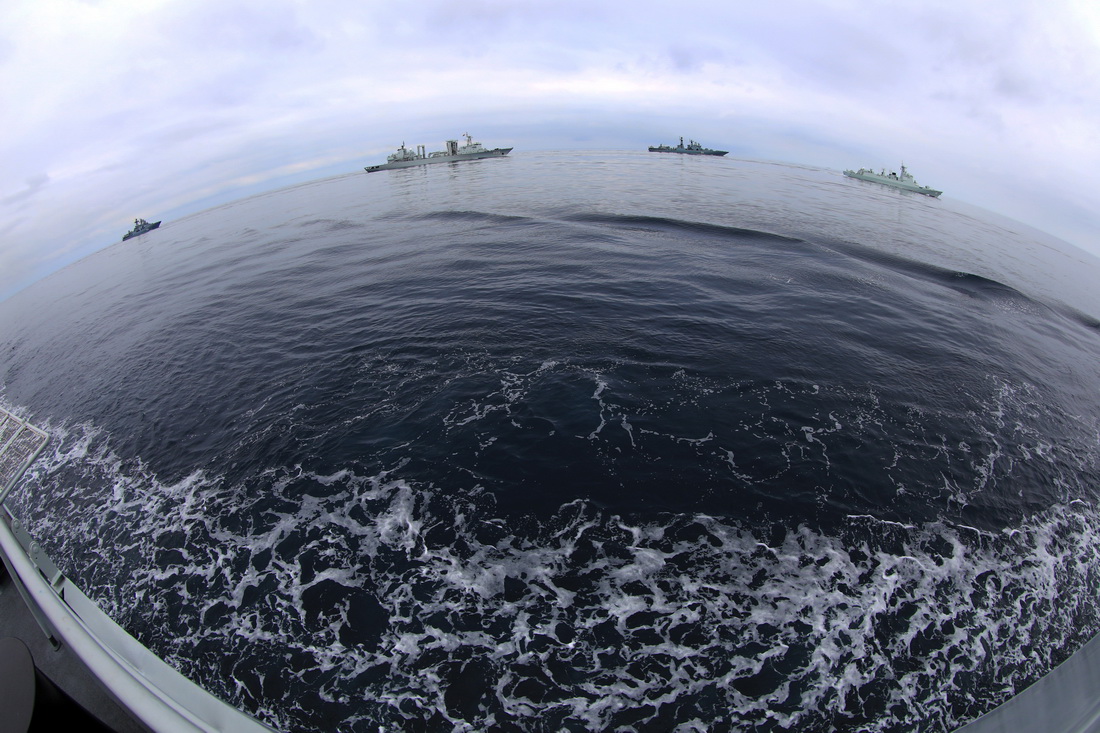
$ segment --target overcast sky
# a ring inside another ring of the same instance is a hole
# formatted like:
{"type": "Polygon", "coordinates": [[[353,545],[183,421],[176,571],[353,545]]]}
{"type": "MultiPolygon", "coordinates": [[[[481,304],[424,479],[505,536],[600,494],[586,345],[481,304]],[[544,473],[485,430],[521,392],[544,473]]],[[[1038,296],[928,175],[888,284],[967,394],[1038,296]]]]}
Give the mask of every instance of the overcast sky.
{"type": "Polygon", "coordinates": [[[255,192],[380,162],[401,141],[440,149],[444,140],[468,130],[488,146],[513,145],[516,151],[566,149],[639,149],[686,135],[746,158],[794,162],[834,169],[908,165],[920,181],[953,197],[1023,221],[1100,256],[1100,3],[1090,0],[783,1],[493,0],[378,2],[367,0],[3,0],[0,4],[0,299],[70,262],[118,241],[136,217],[168,220],[255,192]]]}

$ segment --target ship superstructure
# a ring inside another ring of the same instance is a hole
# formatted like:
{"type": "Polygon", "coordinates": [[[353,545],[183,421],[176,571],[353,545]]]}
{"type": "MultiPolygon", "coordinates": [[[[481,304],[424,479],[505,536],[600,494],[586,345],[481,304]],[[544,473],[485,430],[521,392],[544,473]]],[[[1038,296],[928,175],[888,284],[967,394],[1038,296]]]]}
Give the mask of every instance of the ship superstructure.
{"type": "Polygon", "coordinates": [[[160,227],[161,221],[158,221],[151,223],[143,219],[135,219],[134,225],[134,229],[128,232],[123,236],[122,241],[125,241],[133,237],[135,237],[160,227]]]}
{"type": "Polygon", "coordinates": [[[363,168],[368,172],[430,164],[497,157],[504,157],[514,148],[502,148],[486,149],[481,143],[475,142],[469,134],[464,133],[465,143],[460,146],[457,140],[445,140],[445,150],[428,153],[424,145],[417,145],[415,150],[407,148],[404,143],[393,153],[388,156],[386,163],[363,168]]]}
{"type": "Polygon", "coordinates": [[[662,144],[657,146],[651,146],[648,148],[649,152],[674,153],[693,155],[725,156],[728,151],[705,148],[698,142],[691,140],[685,145],[682,135],[678,146],[674,147],[662,144]]]}
{"type": "Polygon", "coordinates": [[[942,191],[919,185],[903,163],[900,175],[895,172],[886,173],[884,168],[877,174],[871,169],[861,168],[857,171],[845,170],[844,175],[852,178],[881,184],[934,197],[940,197],[942,191]]]}

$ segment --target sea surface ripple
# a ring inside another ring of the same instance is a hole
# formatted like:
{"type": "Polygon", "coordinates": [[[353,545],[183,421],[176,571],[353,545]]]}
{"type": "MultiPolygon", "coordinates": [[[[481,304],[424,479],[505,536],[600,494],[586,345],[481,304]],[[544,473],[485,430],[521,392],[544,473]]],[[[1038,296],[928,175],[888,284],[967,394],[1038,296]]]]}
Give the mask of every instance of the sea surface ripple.
{"type": "Polygon", "coordinates": [[[1060,241],[955,201],[927,199],[803,166],[634,153],[516,153],[509,158],[331,178],[264,194],[181,219],[74,264],[0,305],[0,402],[51,431],[54,440],[9,503],[66,573],[132,634],[201,685],[280,730],[736,730],[863,731],[949,730],[983,713],[1057,664],[1098,631],[1100,424],[1100,263],[1060,241]]]}

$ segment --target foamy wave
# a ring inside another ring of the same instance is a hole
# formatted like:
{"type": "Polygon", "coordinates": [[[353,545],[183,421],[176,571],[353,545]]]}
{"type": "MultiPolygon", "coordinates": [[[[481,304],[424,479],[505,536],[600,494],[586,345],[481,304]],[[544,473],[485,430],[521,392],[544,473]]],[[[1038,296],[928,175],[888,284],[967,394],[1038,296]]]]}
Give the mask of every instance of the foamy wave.
{"type": "Polygon", "coordinates": [[[1082,502],[1056,506],[1000,532],[938,522],[910,524],[854,515],[829,535],[806,526],[756,526],[709,515],[615,516],[576,500],[541,520],[495,516],[488,495],[455,496],[387,474],[360,477],[350,468],[320,475],[298,467],[275,469],[237,486],[199,472],[171,485],[113,455],[94,428],[67,428],[29,482],[41,497],[55,479],[77,487],[65,501],[100,505],[98,512],[67,513],[53,498],[41,512],[25,493],[19,503],[56,558],[108,611],[174,665],[220,695],[285,729],[401,727],[415,723],[456,730],[477,730],[512,724],[540,730],[640,727],[697,730],[700,726],[787,730],[949,728],[975,716],[1058,662],[1099,627],[1092,593],[1100,560],[1100,511],[1082,502]],[[99,482],[112,488],[108,495],[85,488],[99,482]]]}

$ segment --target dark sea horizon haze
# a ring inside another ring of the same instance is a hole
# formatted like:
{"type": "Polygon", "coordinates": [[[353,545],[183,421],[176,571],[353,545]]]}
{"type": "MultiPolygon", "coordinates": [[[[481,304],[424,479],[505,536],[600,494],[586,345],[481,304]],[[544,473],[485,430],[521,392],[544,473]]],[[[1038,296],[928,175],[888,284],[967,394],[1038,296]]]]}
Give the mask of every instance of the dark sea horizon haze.
{"type": "Polygon", "coordinates": [[[51,432],[52,441],[8,503],[63,571],[131,634],[203,687],[279,730],[862,731],[950,730],[982,714],[1044,674],[1100,631],[1097,591],[1100,562],[1100,260],[1028,227],[949,198],[935,199],[800,165],[641,152],[518,152],[501,159],[342,175],[251,197],[183,218],[89,256],[0,303],[0,404],[51,432]]]}

